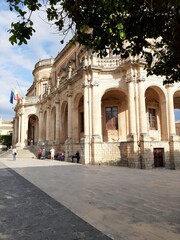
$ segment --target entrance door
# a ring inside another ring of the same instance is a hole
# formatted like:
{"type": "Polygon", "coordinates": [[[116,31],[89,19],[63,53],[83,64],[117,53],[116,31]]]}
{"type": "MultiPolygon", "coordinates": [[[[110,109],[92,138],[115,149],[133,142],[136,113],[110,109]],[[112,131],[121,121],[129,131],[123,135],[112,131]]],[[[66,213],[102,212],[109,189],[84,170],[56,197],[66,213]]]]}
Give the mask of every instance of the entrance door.
{"type": "Polygon", "coordinates": [[[154,165],[155,169],[157,167],[164,167],[164,160],[163,162],[164,154],[164,149],[162,148],[154,148],[154,165]]]}

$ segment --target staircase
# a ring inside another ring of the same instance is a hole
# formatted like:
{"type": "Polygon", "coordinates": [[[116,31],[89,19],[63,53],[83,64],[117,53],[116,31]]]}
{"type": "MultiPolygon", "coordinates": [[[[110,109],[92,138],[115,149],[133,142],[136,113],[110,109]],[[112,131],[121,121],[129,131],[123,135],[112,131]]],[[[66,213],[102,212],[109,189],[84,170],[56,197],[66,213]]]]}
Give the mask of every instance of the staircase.
{"type": "MultiPolygon", "coordinates": [[[[17,158],[37,158],[37,147],[35,146],[29,146],[31,147],[22,148],[24,149],[21,148],[17,148],[17,158]]],[[[7,152],[1,152],[0,154],[0,158],[12,158],[12,150],[8,150],[7,152]]]]}

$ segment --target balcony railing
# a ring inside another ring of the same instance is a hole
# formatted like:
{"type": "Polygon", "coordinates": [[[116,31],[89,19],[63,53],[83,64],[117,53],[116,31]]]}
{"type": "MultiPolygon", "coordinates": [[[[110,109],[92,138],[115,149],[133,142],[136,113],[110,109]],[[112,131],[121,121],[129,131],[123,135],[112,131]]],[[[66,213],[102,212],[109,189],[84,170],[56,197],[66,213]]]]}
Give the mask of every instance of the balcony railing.
{"type": "Polygon", "coordinates": [[[54,58],[51,58],[47,59],[41,60],[35,64],[35,69],[42,66],[48,66],[48,65],[52,66],[54,62],[54,58]]]}
{"type": "Polygon", "coordinates": [[[83,67],[89,67],[89,66],[102,68],[107,69],[113,69],[118,67],[126,62],[126,60],[122,59],[119,57],[106,58],[100,59],[102,58],[97,58],[96,56],[92,56],[91,58],[89,57],[88,59],[88,57],[84,59],[83,63],[83,67]]]}
{"type": "Polygon", "coordinates": [[[21,100],[22,102],[20,103],[27,104],[36,104],[39,100],[39,96],[29,96],[31,97],[26,97],[21,100]]]}

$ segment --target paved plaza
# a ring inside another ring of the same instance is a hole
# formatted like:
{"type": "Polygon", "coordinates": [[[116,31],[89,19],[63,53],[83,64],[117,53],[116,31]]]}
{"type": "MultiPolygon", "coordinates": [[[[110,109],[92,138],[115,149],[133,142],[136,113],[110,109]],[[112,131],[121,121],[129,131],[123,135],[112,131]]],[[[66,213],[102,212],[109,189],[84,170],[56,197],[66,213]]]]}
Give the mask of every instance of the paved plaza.
{"type": "Polygon", "coordinates": [[[133,169],[119,167],[83,165],[79,164],[47,160],[40,160],[33,158],[18,158],[15,162],[10,158],[0,158],[0,240],[47,240],[88,240],[92,239],[103,240],[109,239],[122,240],[180,240],[180,170],[153,169],[149,170],[133,169]]]}

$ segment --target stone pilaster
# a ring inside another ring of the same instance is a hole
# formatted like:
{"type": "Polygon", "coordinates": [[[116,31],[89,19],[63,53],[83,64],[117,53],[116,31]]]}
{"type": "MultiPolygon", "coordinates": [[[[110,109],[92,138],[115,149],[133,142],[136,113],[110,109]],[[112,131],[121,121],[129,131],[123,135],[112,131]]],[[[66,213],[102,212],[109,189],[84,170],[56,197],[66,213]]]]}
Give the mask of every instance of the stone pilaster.
{"type": "Polygon", "coordinates": [[[43,139],[42,138],[42,134],[43,120],[43,112],[41,108],[40,107],[39,116],[39,143],[41,143],[43,139]]]}
{"type": "Polygon", "coordinates": [[[69,88],[67,95],[68,99],[68,139],[72,139],[72,92],[69,88]]]}
{"type": "Polygon", "coordinates": [[[27,127],[25,127],[25,122],[26,124],[25,119],[25,115],[22,111],[21,118],[21,147],[25,147],[26,146],[27,136],[27,132],[26,134],[27,130],[27,127]]]}
{"type": "Polygon", "coordinates": [[[17,143],[19,147],[21,140],[21,114],[19,114],[18,128],[18,143],[17,143]]]}
{"type": "Polygon", "coordinates": [[[90,103],[90,92],[89,90],[91,86],[90,85],[90,76],[88,72],[89,71],[85,71],[84,78],[84,114],[84,150],[84,160],[85,164],[90,164],[91,162],[91,145],[92,129],[91,125],[92,121],[91,122],[91,117],[90,112],[91,114],[90,103]]]}
{"type": "Polygon", "coordinates": [[[174,110],[173,94],[173,86],[170,84],[169,84],[165,87],[167,87],[168,105],[168,109],[169,123],[169,137],[174,136],[172,135],[176,135],[175,121],[174,110]]]}
{"type": "Polygon", "coordinates": [[[18,119],[17,115],[14,119],[14,123],[13,136],[13,143],[12,141],[13,146],[17,143],[18,139],[18,119]]]}
{"type": "Polygon", "coordinates": [[[132,73],[130,72],[127,77],[126,81],[128,84],[128,112],[129,128],[129,135],[132,136],[132,135],[135,136],[137,134],[136,129],[136,120],[135,103],[135,97],[134,80],[132,75],[131,75],[132,73]]]}
{"type": "Polygon", "coordinates": [[[138,86],[139,102],[139,114],[140,130],[140,134],[144,134],[143,135],[147,134],[147,117],[146,113],[145,98],[144,83],[145,79],[139,79],[138,82],[138,86]]]}
{"type": "Polygon", "coordinates": [[[50,107],[48,104],[47,108],[47,112],[46,127],[46,139],[44,140],[49,141],[50,139],[50,107]]]}
{"type": "Polygon", "coordinates": [[[60,138],[60,102],[57,98],[56,103],[56,144],[59,144],[60,138]]]}
{"type": "Polygon", "coordinates": [[[99,88],[98,90],[99,83],[98,85],[98,81],[96,81],[97,75],[94,75],[93,83],[92,81],[91,86],[91,93],[92,98],[91,100],[92,104],[91,108],[92,108],[91,114],[92,118],[92,125],[91,123],[92,128],[91,145],[91,151],[92,151],[91,155],[92,159],[92,163],[101,162],[102,160],[102,121],[101,104],[101,100],[98,94],[99,88]]]}

